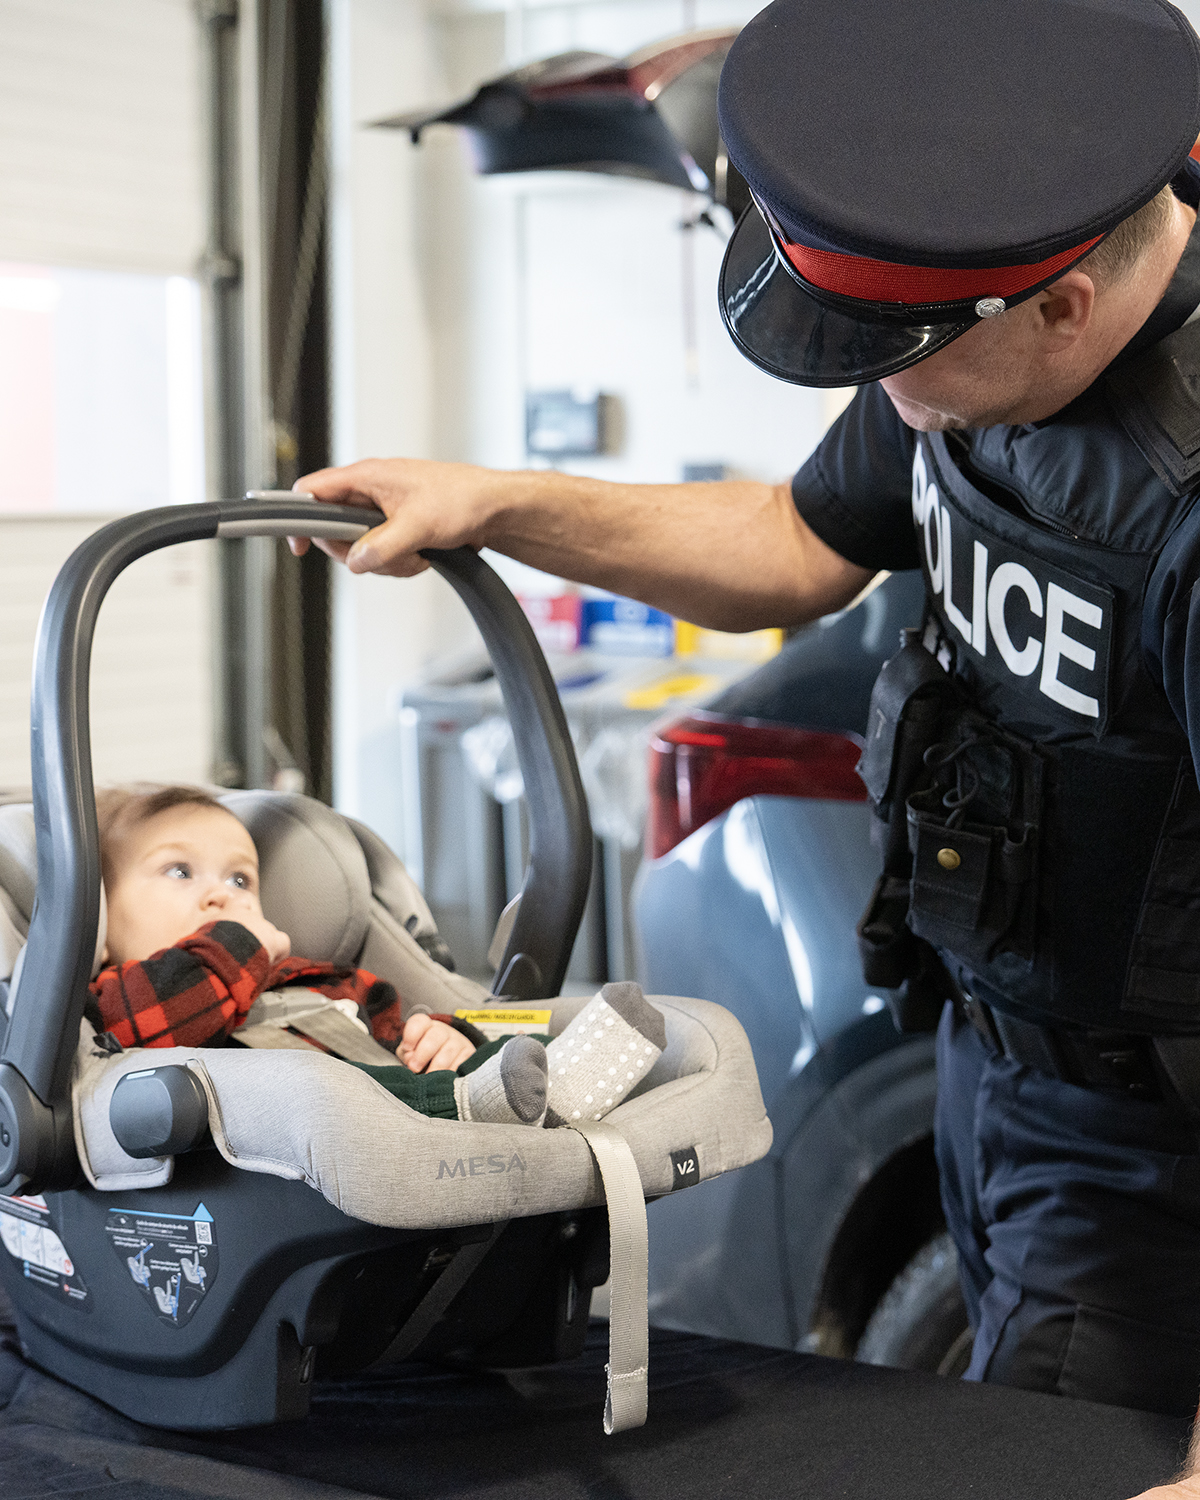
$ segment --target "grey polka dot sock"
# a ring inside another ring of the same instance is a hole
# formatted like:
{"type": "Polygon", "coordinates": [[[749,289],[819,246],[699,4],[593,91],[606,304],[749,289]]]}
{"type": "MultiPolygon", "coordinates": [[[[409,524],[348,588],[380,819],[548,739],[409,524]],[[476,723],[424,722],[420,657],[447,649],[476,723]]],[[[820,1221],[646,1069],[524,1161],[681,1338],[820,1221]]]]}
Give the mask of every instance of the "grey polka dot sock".
{"type": "Polygon", "coordinates": [[[597,1120],[616,1107],[651,1069],[667,1045],[664,1016],[647,1002],[638,984],[625,982],[606,985],[548,1047],[549,1087],[546,1126],[559,1126],[578,1119],[597,1120]]]}
{"type": "Polygon", "coordinates": [[[455,1080],[454,1086],[460,1119],[485,1123],[541,1125],[545,1116],[547,1096],[547,1055],[542,1045],[528,1036],[520,1035],[509,1040],[502,1049],[473,1071],[455,1080]]]}

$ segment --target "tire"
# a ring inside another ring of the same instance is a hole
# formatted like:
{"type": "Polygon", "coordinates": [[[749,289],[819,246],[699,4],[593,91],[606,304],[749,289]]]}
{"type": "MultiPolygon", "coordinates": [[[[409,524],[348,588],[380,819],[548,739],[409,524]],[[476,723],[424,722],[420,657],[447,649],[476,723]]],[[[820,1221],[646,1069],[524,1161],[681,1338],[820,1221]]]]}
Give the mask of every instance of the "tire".
{"type": "Polygon", "coordinates": [[[972,1336],[957,1274],[957,1256],[949,1233],[944,1232],[929,1241],[899,1273],[874,1310],[856,1350],[857,1360],[873,1364],[928,1371],[953,1378],[961,1376],[969,1364],[972,1336]]]}

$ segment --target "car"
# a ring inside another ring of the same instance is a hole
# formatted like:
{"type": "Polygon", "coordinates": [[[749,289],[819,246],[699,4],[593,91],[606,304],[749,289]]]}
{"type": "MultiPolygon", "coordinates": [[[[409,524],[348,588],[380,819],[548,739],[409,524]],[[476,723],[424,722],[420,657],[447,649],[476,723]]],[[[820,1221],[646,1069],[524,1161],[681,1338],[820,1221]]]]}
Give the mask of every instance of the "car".
{"type": "Polygon", "coordinates": [[[880,868],[871,842],[865,789],[855,773],[872,685],[903,628],[918,625],[925,601],[920,576],[882,574],[851,607],[801,630],[770,662],[697,711],[659,725],[651,741],[650,802],[646,857],[633,892],[641,980],[650,993],[691,995],[719,1002],[738,1016],[750,1039],[775,1138],[769,1157],[735,1175],[670,1195],[651,1206],[650,1318],[658,1326],[952,1374],[966,1367],[971,1337],[940,1202],[932,1136],[936,1086],[933,1036],[898,1032],[887,1000],[862,979],[855,929],[880,868]]]}

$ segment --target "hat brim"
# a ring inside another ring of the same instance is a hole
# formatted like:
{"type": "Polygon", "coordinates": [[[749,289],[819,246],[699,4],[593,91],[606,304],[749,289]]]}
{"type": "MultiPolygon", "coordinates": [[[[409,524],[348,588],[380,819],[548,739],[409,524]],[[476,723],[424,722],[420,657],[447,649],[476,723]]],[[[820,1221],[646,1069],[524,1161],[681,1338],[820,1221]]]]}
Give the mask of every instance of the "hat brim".
{"type": "Polygon", "coordinates": [[[974,319],[918,326],[856,318],[816,300],[779,262],[768,227],[753,205],[742,215],[727,246],[719,278],[719,300],[722,317],[735,345],[745,357],[776,378],[803,386],[829,388],[865,384],[904,369],[936,352],[972,326],[974,319]]]}

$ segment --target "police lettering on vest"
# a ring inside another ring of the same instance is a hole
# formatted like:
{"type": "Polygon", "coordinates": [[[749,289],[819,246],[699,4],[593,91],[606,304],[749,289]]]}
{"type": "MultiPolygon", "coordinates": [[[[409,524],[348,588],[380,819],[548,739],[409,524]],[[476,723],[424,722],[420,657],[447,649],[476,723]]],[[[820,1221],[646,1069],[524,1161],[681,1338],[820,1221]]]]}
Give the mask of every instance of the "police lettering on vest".
{"type": "Polygon", "coordinates": [[[1052,565],[969,518],[935,480],[923,441],[916,444],[912,474],[912,513],[931,601],[947,633],[973,653],[972,675],[987,683],[1006,675],[1006,696],[1016,688],[1039,719],[1050,709],[1059,723],[1100,733],[1107,719],[1107,690],[1113,607],[1111,591],[1095,586],[1052,565]]]}

